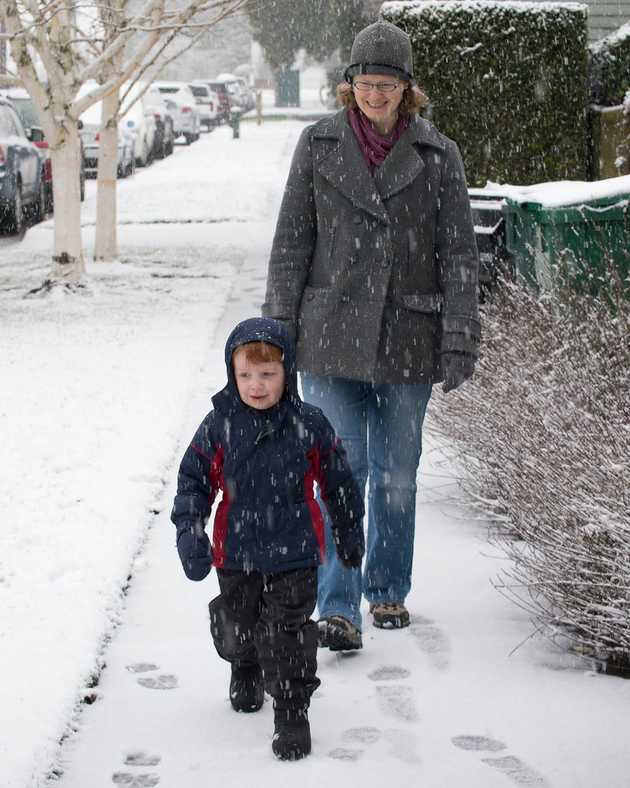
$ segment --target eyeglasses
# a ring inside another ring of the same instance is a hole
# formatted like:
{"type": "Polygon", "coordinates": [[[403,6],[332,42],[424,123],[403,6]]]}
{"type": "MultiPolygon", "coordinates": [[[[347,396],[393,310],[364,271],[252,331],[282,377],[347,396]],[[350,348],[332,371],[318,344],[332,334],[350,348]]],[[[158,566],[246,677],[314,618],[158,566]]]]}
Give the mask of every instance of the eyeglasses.
{"type": "Polygon", "coordinates": [[[352,84],[353,88],[361,92],[368,92],[375,89],[379,92],[386,93],[390,93],[396,90],[400,86],[401,82],[382,82],[374,83],[354,80],[352,84]]]}

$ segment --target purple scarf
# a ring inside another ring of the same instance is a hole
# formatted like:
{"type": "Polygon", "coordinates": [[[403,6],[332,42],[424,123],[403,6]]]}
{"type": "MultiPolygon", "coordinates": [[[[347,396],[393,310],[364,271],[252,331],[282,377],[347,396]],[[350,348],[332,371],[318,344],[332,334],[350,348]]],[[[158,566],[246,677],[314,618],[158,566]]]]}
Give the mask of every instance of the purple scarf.
{"type": "Polygon", "coordinates": [[[374,128],[367,117],[357,107],[348,112],[351,127],[357,139],[359,146],[371,172],[373,172],[374,168],[381,165],[390,151],[408,127],[409,121],[406,116],[399,115],[396,125],[389,137],[381,136],[374,128]]]}

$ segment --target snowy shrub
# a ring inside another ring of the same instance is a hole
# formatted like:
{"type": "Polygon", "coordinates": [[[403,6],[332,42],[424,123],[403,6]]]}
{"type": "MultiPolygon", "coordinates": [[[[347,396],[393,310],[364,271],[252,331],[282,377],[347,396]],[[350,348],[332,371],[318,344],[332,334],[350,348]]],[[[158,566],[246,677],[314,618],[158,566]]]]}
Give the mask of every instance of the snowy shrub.
{"type": "Polygon", "coordinates": [[[406,30],[412,39],[416,77],[432,102],[432,117],[439,129],[455,140],[461,148],[470,185],[482,186],[488,181],[527,184],[552,180],[585,179],[587,155],[587,43],[586,6],[569,3],[501,2],[493,0],[428,0],[424,2],[389,2],[382,5],[381,16],[406,30]]]}
{"type": "Polygon", "coordinates": [[[433,426],[449,437],[462,471],[462,485],[493,521],[492,538],[511,560],[494,584],[532,614],[537,629],[555,638],[569,638],[575,645],[609,662],[630,666],[630,301],[623,297],[622,283],[612,275],[607,299],[578,294],[570,281],[543,296],[507,283],[484,309],[482,352],[473,381],[448,396],[437,396],[431,417],[433,426]]]}
{"type": "Polygon", "coordinates": [[[589,74],[590,98],[592,103],[608,106],[623,104],[625,94],[630,87],[630,22],[610,35],[592,44],[589,49],[589,74]]]}

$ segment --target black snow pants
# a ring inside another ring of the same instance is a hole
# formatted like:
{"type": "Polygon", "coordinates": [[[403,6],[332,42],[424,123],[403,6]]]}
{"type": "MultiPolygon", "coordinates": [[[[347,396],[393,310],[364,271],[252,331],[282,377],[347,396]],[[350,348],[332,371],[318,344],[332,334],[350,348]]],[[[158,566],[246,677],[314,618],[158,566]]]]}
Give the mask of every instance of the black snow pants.
{"type": "Polygon", "coordinates": [[[228,570],[217,570],[221,594],[209,603],[211,634],[219,656],[240,667],[257,664],[262,668],[266,691],[273,697],[275,709],[308,709],[310,697],[320,683],[316,676],[317,662],[317,625],[310,618],[317,601],[317,569],[311,568],[273,574],[251,573],[228,570]]]}

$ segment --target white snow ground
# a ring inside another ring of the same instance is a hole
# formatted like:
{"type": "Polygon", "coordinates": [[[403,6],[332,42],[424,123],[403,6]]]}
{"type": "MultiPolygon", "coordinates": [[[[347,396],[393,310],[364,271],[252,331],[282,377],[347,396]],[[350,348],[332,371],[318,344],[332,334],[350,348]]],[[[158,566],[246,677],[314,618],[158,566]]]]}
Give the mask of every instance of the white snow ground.
{"type": "MultiPolygon", "coordinates": [[[[399,633],[374,630],[366,616],[364,651],[343,656],[320,650],[321,687],[312,702],[313,755],[297,764],[278,763],[271,755],[272,703],[253,716],[232,713],[227,695],[228,669],[210,647],[205,603],[217,592],[214,573],[200,585],[186,580],[179,564],[169,515],[180,454],[224,379],[223,343],[234,322],[258,312],[275,218],[291,153],[302,124],[278,122],[242,125],[238,142],[223,128],[120,185],[121,263],[91,267],[84,296],[23,299],[46,275],[52,223],[31,229],[22,244],[0,246],[0,499],[2,503],[0,577],[0,787],[44,786],[51,769],[60,788],[104,788],[112,785],[182,787],[208,785],[275,787],[282,778],[314,784],[379,786],[412,782],[431,788],[543,785],[555,788],[630,786],[627,740],[630,682],[601,675],[541,640],[527,640],[532,628],[525,614],[502,598],[489,584],[503,561],[485,543],[485,529],[464,507],[436,436],[429,437],[421,470],[413,589],[408,601],[414,623],[399,633]]],[[[93,237],[94,183],[84,208],[86,245],[93,237]]]]}

